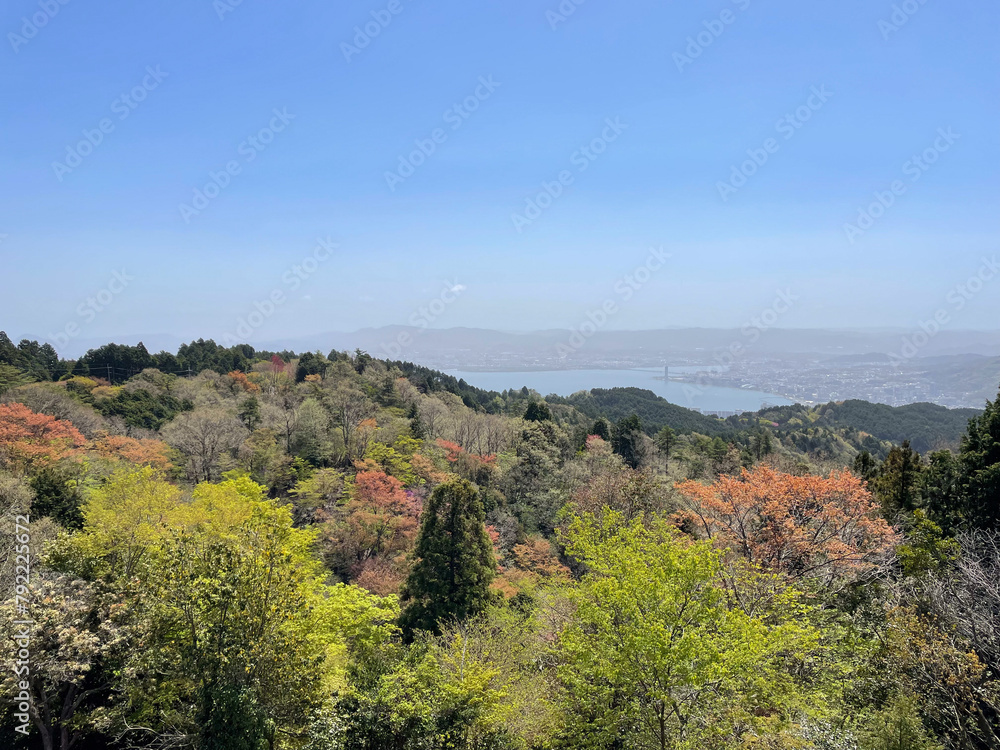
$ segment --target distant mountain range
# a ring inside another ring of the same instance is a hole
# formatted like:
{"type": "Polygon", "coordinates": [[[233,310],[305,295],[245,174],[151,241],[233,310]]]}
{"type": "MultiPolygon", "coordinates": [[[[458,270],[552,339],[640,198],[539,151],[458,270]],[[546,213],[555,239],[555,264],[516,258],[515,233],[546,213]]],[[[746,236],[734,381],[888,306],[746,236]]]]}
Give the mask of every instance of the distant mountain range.
{"type": "MultiPolygon", "coordinates": [[[[406,326],[389,326],[349,332],[331,332],[312,335],[249,341],[255,348],[269,350],[319,351],[363,349],[378,357],[401,358],[449,365],[461,360],[502,357],[541,363],[559,359],[565,367],[593,364],[595,360],[619,357],[648,357],[651,361],[669,357],[702,358],[710,362],[713,354],[740,344],[747,355],[755,358],[764,356],[841,358],[844,363],[888,361],[889,353],[900,351],[904,337],[912,340],[915,331],[899,329],[873,329],[861,331],[817,329],[731,329],[685,328],[634,331],[599,330],[589,335],[582,334],[583,346],[568,346],[572,350],[562,358],[556,353],[556,346],[569,344],[572,331],[553,329],[529,332],[510,332],[473,328],[426,329],[406,326]]],[[[964,355],[1000,357],[1000,331],[945,330],[930,338],[917,352],[917,358],[964,355]]],[[[141,340],[149,351],[174,350],[188,340],[169,334],[147,334],[113,337],[116,343],[135,344],[141,340]]],[[[72,339],[59,353],[65,357],[78,356],[109,341],[107,337],[91,339],[72,339]]],[[[27,335],[23,337],[46,342],[46,336],[27,335]]],[[[458,362],[468,367],[472,361],[458,362]]]]}

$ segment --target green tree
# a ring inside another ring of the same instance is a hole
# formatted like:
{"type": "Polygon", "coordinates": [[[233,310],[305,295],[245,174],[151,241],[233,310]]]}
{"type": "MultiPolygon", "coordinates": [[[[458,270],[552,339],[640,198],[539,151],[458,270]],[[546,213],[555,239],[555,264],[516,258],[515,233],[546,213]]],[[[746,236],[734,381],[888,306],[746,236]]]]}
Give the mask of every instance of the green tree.
{"type": "Polygon", "coordinates": [[[329,515],[343,495],[345,488],[345,479],[344,474],[333,469],[326,468],[316,470],[299,480],[289,493],[292,497],[293,512],[298,522],[315,522],[319,516],[329,515]]]}
{"type": "Polygon", "coordinates": [[[555,517],[567,499],[559,484],[559,470],[571,449],[571,445],[565,433],[556,423],[547,421],[527,423],[516,441],[511,462],[503,471],[500,488],[524,529],[531,531],[541,530],[547,533],[554,530],[555,517]]]}
{"type": "Polygon", "coordinates": [[[455,623],[436,638],[425,634],[410,648],[389,647],[376,654],[359,654],[354,680],[331,710],[322,712],[310,728],[310,742],[304,750],[417,750],[500,750],[549,747],[547,741],[559,719],[558,691],[552,670],[540,668],[549,651],[549,644],[542,639],[533,620],[503,605],[462,623],[455,623]]]}
{"type": "Polygon", "coordinates": [[[526,421],[532,421],[537,422],[551,420],[551,412],[547,404],[543,401],[540,402],[533,400],[529,402],[523,417],[526,421]]]}
{"type": "Polygon", "coordinates": [[[855,458],[852,465],[852,472],[864,480],[870,482],[878,477],[879,469],[879,465],[870,452],[866,450],[862,450],[855,458]]]}
{"type": "MultiPolygon", "coordinates": [[[[132,666],[138,674],[157,675],[159,679],[137,686],[134,705],[164,724],[172,713],[194,709],[194,713],[185,717],[205,750],[254,750],[265,745],[276,722],[294,727],[317,702],[323,657],[320,644],[308,634],[311,578],[316,571],[295,547],[300,544],[286,511],[260,508],[241,528],[226,530],[220,539],[213,534],[178,532],[166,540],[161,570],[151,580],[148,601],[150,650],[136,656],[132,666]]],[[[223,492],[203,486],[206,502],[230,502],[223,492]]]]}
{"type": "Polygon", "coordinates": [[[722,576],[721,554],[704,543],[689,543],[664,520],[626,523],[620,515],[608,511],[598,520],[591,516],[574,519],[569,528],[567,551],[586,566],[587,573],[571,594],[577,610],[561,639],[564,662],[560,672],[570,696],[571,732],[566,745],[651,750],[748,747],[739,743],[750,733],[779,734],[810,699],[790,665],[815,658],[820,637],[795,601],[795,591],[777,592],[771,612],[753,616],[731,603],[722,576]]]}
{"type": "Polygon", "coordinates": [[[484,610],[491,600],[490,585],[496,573],[496,563],[492,545],[484,525],[485,516],[478,490],[467,480],[457,480],[437,486],[424,508],[414,554],[416,561],[404,587],[402,595],[403,610],[400,621],[405,636],[411,640],[416,629],[439,633],[441,624],[448,619],[463,620],[484,610]]]}
{"type": "Polygon", "coordinates": [[[913,696],[900,694],[884,709],[880,711],[870,720],[862,742],[864,750],[941,750],[942,746],[931,737],[925,728],[919,714],[917,702],[913,696]]]}
{"type": "Polygon", "coordinates": [[[295,383],[303,383],[308,375],[322,375],[326,368],[328,362],[322,354],[309,352],[305,352],[299,359],[295,375],[295,383]]]}
{"type": "Polygon", "coordinates": [[[32,378],[16,367],[11,365],[0,363],[0,396],[8,391],[31,382],[32,378]]]}
{"type": "Polygon", "coordinates": [[[621,456],[627,465],[634,469],[638,467],[641,462],[641,423],[639,418],[635,413],[621,419],[615,426],[613,432],[612,445],[614,452],[621,456]]]}
{"type": "Polygon", "coordinates": [[[750,453],[755,460],[759,461],[774,452],[773,439],[770,430],[760,428],[751,435],[749,445],[750,453]]]}
{"type": "MultiPolygon", "coordinates": [[[[50,562],[60,571],[100,582],[129,597],[122,611],[129,613],[136,634],[127,643],[127,660],[114,674],[113,694],[121,697],[110,712],[97,718],[122,730],[123,744],[251,749],[275,745],[275,737],[298,734],[324,696],[345,685],[348,642],[357,641],[373,649],[386,640],[397,613],[394,602],[380,600],[353,586],[329,586],[314,549],[315,532],[294,528],[290,510],[266,500],[263,488],[246,477],[230,474],[219,484],[199,484],[189,500],[150,469],[120,471],[90,496],[84,510],[84,530],[61,538],[50,548],[50,562]]],[[[73,662],[76,652],[63,646],[60,658],[73,662]]],[[[46,632],[62,638],[66,628],[49,625],[46,632]]]]}
{"type": "Polygon", "coordinates": [[[996,400],[988,403],[982,415],[971,419],[961,445],[959,460],[961,464],[961,485],[963,513],[966,526],[1000,530],[1000,394],[996,400]]]}
{"type": "Polygon", "coordinates": [[[961,525],[962,516],[961,499],[961,466],[952,452],[947,450],[932,452],[928,457],[928,463],[922,474],[920,492],[924,506],[930,518],[949,534],[955,533],[961,525]]]}
{"type": "Polygon", "coordinates": [[[40,344],[36,341],[24,339],[15,347],[5,332],[0,331],[0,365],[6,365],[16,369],[28,375],[28,380],[55,380],[65,368],[65,364],[61,362],[54,348],[49,344],[40,344]]]}
{"type": "Polygon", "coordinates": [[[141,342],[135,346],[113,344],[108,344],[96,349],[89,350],[81,359],[88,365],[90,370],[95,376],[107,378],[112,384],[120,384],[147,368],[153,367],[155,363],[152,357],[141,342]]]}
{"type": "Polygon", "coordinates": [[[932,521],[924,510],[918,509],[914,513],[908,525],[905,541],[897,547],[896,554],[904,574],[908,576],[920,576],[933,572],[942,572],[959,557],[960,546],[954,539],[946,538],[940,526],[932,521]]]}
{"type": "Polygon", "coordinates": [[[426,430],[422,422],[417,404],[415,402],[410,405],[407,415],[409,422],[411,434],[416,439],[423,439],[426,435],[426,430]]]}
{"type": "Polygon", "coordinates": [[[662,454],[666,463],[669,464],[669,459],[673,448],[676,443],[676,434],[674,430],[668,426],[664,426],[657,434],[655,439],[657,447],[662,454]]]}
{"type": "Polygon", "coordinates": [[[251,433],[257,429],[262,419],[259,399],[252,395],[241,402],[238,414],[239,419],[251,433]]]}
{"type": "Polygon", "coordinates": [[[238,458],[240,463],[255,481],[269,488],[273,494],[283,493],[290,486],[292,478],[291,459],[284,451],[275,432],[269,428],[260,428],[250,435],[238,450],[238,458]]]}
{"type": "Polygon", "coordinates": [[[82,473],[78,465],[67,461],[61,461],[38,469],[30,478],[30,484],[36,498],[32,505],[32,512],[39,517],[50,517],[66,528],[74,529],[79,528],[82,522],[80,507],[83,500],[81,485],[82,473]]]}
{"type": "Polygon", "coordinates": [[[612,436],[612,427],[609,421],[604,418],[599,418],[594,423],[589,433],[600,437],[607,442],[611,442],[612,436]]]}
{"type": "Polygon", "coordinates": [[[306,398],[294,413],[294,425],[289,442],[291,453],[304,459],[314,466],[326,466],[332,461],[335,450],[331,437],[331,420],[329,414],[315,398],[306,398]]]}
{"type": "Polygon", "coordinates": [[[920,504],[920,493],[922,466],[919,454],[912,450],[909,441],[905,441],[899,446],[893,446],[882,465],[878,477],[874,483],[875,494],[880,500],[885,514],[890,517],[902,512],[910,515],[920,504]]]}
{"type": "Polygon", "coordinates": [[[182,412],[192,410],[193,404],[189,401],[182,401],[166,393],[155,395],[143,387],[133,390],[121,390],[111,398],[101,401],[98,408],[106,416],[118,416],[129,426],[157,430],[182,412]]]}

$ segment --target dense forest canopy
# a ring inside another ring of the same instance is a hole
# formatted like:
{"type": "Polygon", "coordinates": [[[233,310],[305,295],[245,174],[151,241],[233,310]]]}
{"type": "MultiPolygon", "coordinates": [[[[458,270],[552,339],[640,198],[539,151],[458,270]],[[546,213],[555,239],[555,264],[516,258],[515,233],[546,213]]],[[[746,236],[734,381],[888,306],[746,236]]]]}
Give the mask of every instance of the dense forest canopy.
{"type": "Polygon", "coordinates": [[[14,344],[0,332],[0,557],[5,581],[13,581],[19,556],[33,559],[29,582],[5,591],[0,630],[9,643],[27,626],[31,668],[21,684],[8,648],[0,690],[25,699],[0,706],[0,723],[11,747],[361,750],[462,748],[469,750],[651,749],[1000,750],[1000,396],[981,410],[948,410],[925,403],[895,408],[860,401],[775,407],[722,420],[682,408],[638,388],[595,390],[560,399],[523,389],[492,393],[419,365],[377,359],[363,352],[269,352],[199,340],[170,353],[111,343],[70,362],[36,341],[14,344]]]}

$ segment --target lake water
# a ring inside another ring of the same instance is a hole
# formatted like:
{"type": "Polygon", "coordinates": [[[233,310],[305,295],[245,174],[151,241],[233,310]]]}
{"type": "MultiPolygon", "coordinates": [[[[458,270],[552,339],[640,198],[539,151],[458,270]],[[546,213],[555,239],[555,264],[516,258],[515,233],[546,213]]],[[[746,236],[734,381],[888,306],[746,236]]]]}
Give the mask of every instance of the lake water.
{"type": "MultiPolygon", "coordinates": [[[[663,369],[636,369],[617,370],[585,370],[490,372],[449,370],[448,374],[463,379],[469,384],[482,389],[498,391],[520,389],[525,386],[544,395],[568,396],[576,392],[595,388],[634,387],[650,390],[672,403],[688,408],[706,411],[757,411],[766,404],[785,405],[794,403],[785,397],[754,390],[701,385],[663,380],[663,369]]],[[[713,368],[697,367],[672,367],[671,372],[695,372],[713,368]]]]}

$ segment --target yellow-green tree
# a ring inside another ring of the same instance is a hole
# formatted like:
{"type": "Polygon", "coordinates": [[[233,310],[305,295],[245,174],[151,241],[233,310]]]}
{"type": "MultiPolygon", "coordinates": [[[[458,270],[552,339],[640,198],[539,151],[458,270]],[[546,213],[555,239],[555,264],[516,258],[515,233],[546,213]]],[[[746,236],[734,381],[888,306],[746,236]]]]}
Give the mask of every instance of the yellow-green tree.
{"type": "Polygon", "coordinates": [[[229,474],[218,484],[202,483],[188,497],[148,469],[121,472],[92,494],[84,507],[84,527],[80,533],[62,538],[52,551],[53,563],[66,572],[98,580],[127,597],[137,638],[115,690],[123,697],[112,713],[128,742],[194,743],[201,748],[256,748],[280,744],[280,738],[301,730],[327,694],[345,684],[349,648],[356,643],[378,644],[390,637],[397,612],[394,600],[381,600],[351,586],[327,586],[323,569],[314,550],[315,533],[293,527],[291,511],[267,499],[263,488],[244,475],[229,474]]]}
{"type": "Polygon", "coordinates": [[[607,511],[600,520],[590,516],[574,519],[568,530],[568,552],[586,566],[586,574],[571,594],[577,610],[560,640],[564,661],[561,672],[572,713],[578,718],[570,745],[601,747],[617,736],[626,747],[683,750],[698,748],[731,748],[758,733],[781,734],[807,704],[808,689],[796,676],[806,659],[820,649],[820,634],[802,619],[791,589],[779,594],[770,613],[751,616],[732,602],[723,579],[719,553],[706,543],[688,541],[663,521],[626,523],[620,515],[607,511]]]}

